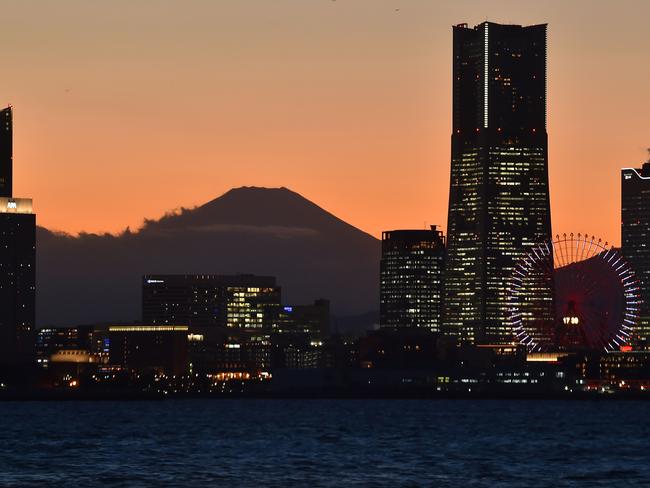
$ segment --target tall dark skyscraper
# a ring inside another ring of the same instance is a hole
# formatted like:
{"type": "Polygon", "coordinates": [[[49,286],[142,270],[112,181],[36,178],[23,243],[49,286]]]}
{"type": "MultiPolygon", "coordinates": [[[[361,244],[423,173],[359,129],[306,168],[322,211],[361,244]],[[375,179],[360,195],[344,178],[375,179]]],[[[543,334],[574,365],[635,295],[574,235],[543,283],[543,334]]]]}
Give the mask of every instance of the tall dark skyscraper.
{"type": "Polygon", "coordinates": [[[633,268],[640,282],[640,288],[642,303],[640,309],[640,319],[636,335],[638,340],[633,346],[650,349],[650,160],[639,169],[628,168],[622,169],[622,252],[633,268]]]}
{"type": "MultiPolygon", "coordinates": [[[[546,113],[546,25],[522,26],[485,22],[473,28],[463,24],[453,27],[453,122],[444,319],[446,331],[457,336],[462,341],[478,343],[510,343],[513,336],[507,321],[507,281],[518,259],[534,245],[551,237],[547,152],[546,113]]],[[[550,289],[538,293],[551,294],[550,289]]]]}
{"type": "Polygon", "coordinates": [[[444,236],[433,225],[430,230],[398,230],[383,232],[382,239],[382,255],[380,269],[380,326],[385,327],[422,327],[438,332],[441,327],[441,311],[445,250],[444,236]]]}
{"type": "Polygon", "coordinates": [[[32,209],[32,199],[12,198],[12,109],[9,107],[1,111],[0,150],[0,251],[0,318],[0,363],[8,367],[11,374],[20,374],[14,366],[29,363],[33,358],[34,331],[35,325],[35,215],[32,209]]]}
{"type": "Polygon", "coordinates": [[[8,107],[0,111],[0,197],[12,197],[13,152],[12,131],[12,108],[8,107]]]}

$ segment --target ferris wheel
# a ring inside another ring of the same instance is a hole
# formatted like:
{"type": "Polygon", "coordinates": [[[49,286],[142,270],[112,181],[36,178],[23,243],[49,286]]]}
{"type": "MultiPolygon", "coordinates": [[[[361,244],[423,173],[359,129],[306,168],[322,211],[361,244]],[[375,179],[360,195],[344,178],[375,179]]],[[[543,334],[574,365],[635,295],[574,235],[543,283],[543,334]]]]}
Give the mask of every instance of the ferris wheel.
{"type": "Polygon", "coordinates": [[[536,246],[517,263],[508,283],[508,298],[509,320],[516,340],[530,351],[567,350],[604,350],[608,352],[618,350],[627,345],[637,325],[641,300],[638,281],[631,267],[619,252],[606,242],[591,236],[579,234],[563,234],[536,246]]]}

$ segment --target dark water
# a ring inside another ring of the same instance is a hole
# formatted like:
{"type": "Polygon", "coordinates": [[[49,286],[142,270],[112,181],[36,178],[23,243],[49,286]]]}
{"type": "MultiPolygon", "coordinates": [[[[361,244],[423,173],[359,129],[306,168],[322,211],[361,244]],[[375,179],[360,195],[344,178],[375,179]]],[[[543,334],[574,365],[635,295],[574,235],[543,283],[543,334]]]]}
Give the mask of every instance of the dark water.
{"type": "Polygon", "coordinates": [[[650,403],[615,402],[493,401],[266,400],[192,400],[156,402],[52,402],[0,403],[0,486],[60,485],[83,486],[335,486],[532,487],[650,486],[650,403]]]}

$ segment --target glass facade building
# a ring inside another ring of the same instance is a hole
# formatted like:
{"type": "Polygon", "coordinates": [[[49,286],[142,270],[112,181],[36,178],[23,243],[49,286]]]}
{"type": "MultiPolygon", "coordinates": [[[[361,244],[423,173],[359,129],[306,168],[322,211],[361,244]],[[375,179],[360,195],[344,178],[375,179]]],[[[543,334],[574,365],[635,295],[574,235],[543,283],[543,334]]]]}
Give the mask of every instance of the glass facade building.
{"type": "Polygon", "coordinates": [[[642,302],[639,312],[639,322],[633,347],[638,348],[650,349],[650,160],[640,168],[626,168],[622,170],[622,252],[634,270],[639,281],[642,302]]]}
{"type": "MultiPolygon", "coordinates": [[[[546,25],[522,26],[485,22],[472,28],[464,24],[453,27],[453,108],[451,166],[444,306],[444,330],[464,342],[483,344],[503,344],[512,342],[513,335],[508,322],[508,280],[518,260],[535,245],[551,238],[546,123],[546,25]]],[[[531,297],[533,301],[548,304],[548,314],[552,315],[552,289],[532,292],[549,296],[531,297]]]]}
{"type": "Polygon", "coordinates": [[[276,325],[281,305],[281,290],[274,277],[247,275],[147,275],[143,277],[142,298],[142,319],[145,324],[181,324],[193,327],[225,327],[245,329],[265,329],[270,330],[276,325]]]}
{"type": "Polygon", "coordinates": [[[438,332],[441,326],[441,309],[445,252],[445,244],[442,232],[432,225],[431,230],[398,230],[382,232],[382,255],[380,267],[380,327],[422,327],[438,332]]]}

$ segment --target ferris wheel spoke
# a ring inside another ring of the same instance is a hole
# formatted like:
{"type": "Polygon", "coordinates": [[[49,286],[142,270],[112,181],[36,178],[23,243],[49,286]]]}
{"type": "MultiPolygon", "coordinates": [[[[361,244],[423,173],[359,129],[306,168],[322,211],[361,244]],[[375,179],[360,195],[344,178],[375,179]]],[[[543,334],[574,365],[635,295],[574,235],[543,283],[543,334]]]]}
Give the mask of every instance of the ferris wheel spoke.
{"type": "MultiPolygon", "coordinates": [[[[582,261],[585,259],[586,241],[587,236],[585,234],[580,241],[579,239],[579,247],[581,243],[580,258],[579,260],[582,261]]],[[[580,233],[579,236],[580,238],[580,233]]]]}

